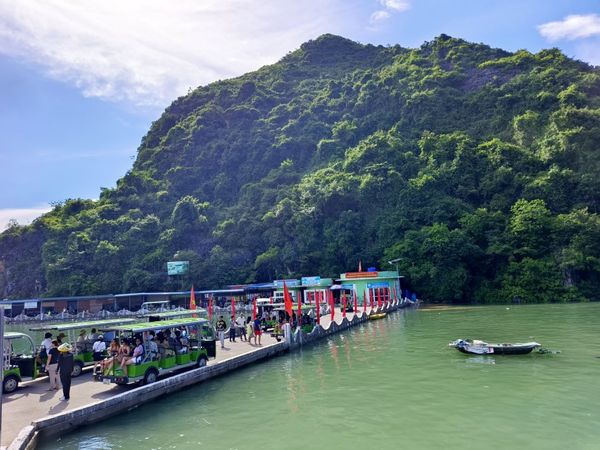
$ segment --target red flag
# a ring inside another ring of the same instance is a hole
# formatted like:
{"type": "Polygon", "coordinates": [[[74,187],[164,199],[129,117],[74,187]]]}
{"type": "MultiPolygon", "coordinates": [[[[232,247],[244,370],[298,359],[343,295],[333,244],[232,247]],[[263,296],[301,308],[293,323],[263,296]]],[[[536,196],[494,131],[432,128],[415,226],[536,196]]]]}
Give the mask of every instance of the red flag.
{"type": "Polygon", "coordinates": [[[393,289],[393,299],[394,303],[398,304],[397,303],[397,294],[395,286],[393,289]]]}
{"type": "Polygon", "coordinates": [[[332,291],[329,291],[330,296],[329,294],[330,300],[329,298],[330,303],[331,313],[331,320],[333,323],[335,316],[335,302],[334,297],[332,291]]]}
{"type": "Polygon", "coordinates": [[[366,290],[364,290],[363,293],[363,305],[364,313],[366,313],[367,309],[367,297],[366,290]]]}
{"type": "Polygon", "coordinates": [[[293,302],[289,292],[286,284],[284,280],[283,287],[284,285],[284,303],[286,312],[289,314],[290,319],[290,321],[293,316],[293,302]]]}
{"type": "Polygon", "coordinates": [[[354,307],[353,309],[355,316],[358,312],[357,294],[357,293],[355,288],[353,289],[354,301],[354,307]]]}
{"type": "Polygon", "coordinates": [[[257,314],[257,301],[256,296],[253,300],[253,311],[252,315],[253,321],[256,320],[257,314]]]}
{"type": "Polygon", "coordinates": [[[196,310],[197,308],[195,299],[195,295],[194,286],[192,285],[190,296],[190,305],[189,309],[192,310],[196,310]]]}
{"type": "Polygon", "coordinates": [[[372,311],[374,308],[373,290],[374,289],[369,289],[369,297],[370,307],[372,311]]]}
{"type": "Polygon", "coordinates": [[[231,312],[232,318],[235,318],[235,301],[234,297],[232,297],[231,302],[231,312]]]}
{"type": "Polygon", "coordinates": [[[208,317],[209,321],[212,321],[213,315],[213,300],[212,296],[210,296],[208,302],[208,317]]]}
{"type": "Polygon", "coordinates": [[[316,299],[315,297],[316,303],[316,320],[317,324],[320,324],[320,292],[319,290],[316,294],[316,299]]]}
{"type": "Polygon", "coordinates": [[[343,318],[346,317],[346,311],[347,301],[345,289],[342,294],[342,316],[343,318]]]}
{"type": "Polygon", "coordinates": [[[298,322],[298,326],[301,326],[302,308],[302,302],[299,294],[298,296],[298,318],[297,316],[298,322]]]}
{"type": "Polygon", "coordinates": [[[270,304],[273,304],[273,298],[271,295],[269,298],[270,304]]]}

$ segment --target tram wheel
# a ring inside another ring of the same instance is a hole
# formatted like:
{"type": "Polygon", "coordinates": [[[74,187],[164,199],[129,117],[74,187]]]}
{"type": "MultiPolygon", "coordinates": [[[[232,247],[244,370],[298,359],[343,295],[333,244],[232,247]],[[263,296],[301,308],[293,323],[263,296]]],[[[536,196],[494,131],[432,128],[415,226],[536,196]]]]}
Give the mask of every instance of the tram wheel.
{"type": "Polygon", "coordinates": [[[206,356],[202,355],[198,357],[197,363],[197,367],[204,367],[207,365],[208,361],[206,356]]]}
{"type": "Polygon", "coordinates": [[[71,375],[73,377],[77,377],[82,374],[83,365],[84,364],[79,361],[75,361],[71,375]]]}
{"type": "Polygon", "coordinates": [[[158,374],[156,370],[154,369],[149,369],[146,373],[144,377],[143,384],[145,385],[150,384],[156,382],[158,378],[158,374]]]}
{"type": "Polygon", "coordinates": [[[11,393],[15,391],[17,389],[19,380],[17,376],[13,375],[8,375],[5,379],[4,377],[3,386],[3,392],[6,393],[11,393]]]}

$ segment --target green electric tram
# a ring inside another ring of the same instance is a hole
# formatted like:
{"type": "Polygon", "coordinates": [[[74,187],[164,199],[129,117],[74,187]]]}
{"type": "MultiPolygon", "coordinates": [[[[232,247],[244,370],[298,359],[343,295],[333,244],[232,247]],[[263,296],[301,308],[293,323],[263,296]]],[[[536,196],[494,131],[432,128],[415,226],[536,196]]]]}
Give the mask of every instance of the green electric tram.
{"type": "MultiPolygon", "coordinates": [[[[39,332],[50,332],[64,335],[63,343],[67,342],[71,344],[74,350],[74,366],[72,374],[73,378],[79,376],[82,372],[83,367],[89,366],[94,364],[92,347],[95,340],[90,333],[92,329],[106,328],[112,326],[121,325],[138,322],[139,319],[124,318],[122,319],[115,319],[80,322],[74,322],[58,324],[51,324],[43,326],[30,328],[30,331],[39,332]],[[83,339],[80,337],[84,335],[83,339]]],[[[106,342],[110,341],[110,336],[104,336],[106,342]]]]}
{"type": "Polygon", "coordinates": [[[176,373],[185,369],[201,367],[207,365],[209,356],[214,356],[215,340],[214,328],[207,319],[190,317],[184,318],[132,324],[102,328],[102,331],[113,332],[121,340],[125,339],[134,342],[139,338],[145,350],[136,362],[121,367],[119,360],[115,358],[103,372],[96,374],[96,379],[107,384],[114,383],[123,385],[132,384],[147,384],[155,382],[160,377],[176,373]],[[151,351],[149,337],[152,331],[157,337],[161,335],[165,340],[167,335],[173,335],[177,330],[185,338],[187,346],[179,346],[171,344],[163,347],[159,342],[157,352],[151,351]]]}
{"type": "Polygon", "coordinates": [[[4,335],[3,348],[4,369],[3,374],[3,393],[11,393],[16,390],[20,382],[35,379],[40,373],[40,366],[32,339],[27,334],[15,332],[6,332],[4,335]]]}

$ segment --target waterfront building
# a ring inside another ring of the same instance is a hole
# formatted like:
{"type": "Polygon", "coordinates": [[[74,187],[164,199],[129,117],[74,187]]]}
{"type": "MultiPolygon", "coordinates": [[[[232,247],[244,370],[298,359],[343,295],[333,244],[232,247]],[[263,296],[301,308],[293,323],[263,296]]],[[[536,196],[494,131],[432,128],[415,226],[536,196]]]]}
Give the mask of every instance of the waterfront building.
{"type": "Polygon", "coordinates": [[[378,299],[385,301],[394,300],[394,292],[397,298],[401,297],[400,276],[398,271],[378,271],[374,269],[369,269],[368,271],[350,272],[342,273],[339,280],[335,280],[340,283],[341,289],[344,289],[356,292],[358,304],[364,305],[366,295],[368,305],[369,299],[373,299],[376,304],[378,299]]]}

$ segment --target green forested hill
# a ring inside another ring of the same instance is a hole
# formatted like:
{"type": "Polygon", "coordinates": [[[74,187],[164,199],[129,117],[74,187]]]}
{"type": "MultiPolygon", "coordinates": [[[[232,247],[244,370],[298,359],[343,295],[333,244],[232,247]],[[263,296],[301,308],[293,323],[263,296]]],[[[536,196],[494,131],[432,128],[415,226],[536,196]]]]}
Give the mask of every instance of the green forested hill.
{"type": "Polygon", "coordinates": [[[402,258],[398,265],[410,286],[428,301],[505,302],[517,297],[526,302],[600,300],[600,71],[552,49],[533,54],[526,51],[511,53],[443,35],[417,49],[363,45],[327,34],[286,55],[280,62],[243,76],[201,87],[172,103],[142,140],[134,166],[112,189],[103,189],[99,200],[67,200],[28,227],[13,226],[0,236],[0,294],[9,297],[35,296],[36,278],[47,296],[179,289],[181,281],[167,280],[165,262],[173,259],[191,261],[191,274],[182,284],[205,288],[302,275],[332,276],[356,268],[358,262],[389,269],[389,259],[402,258]]]}

